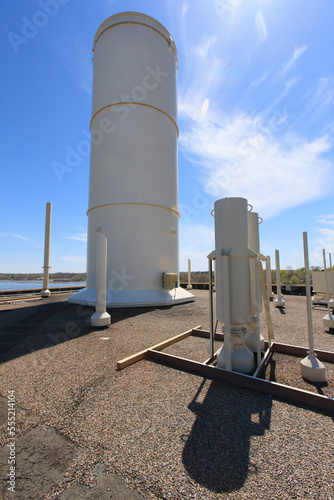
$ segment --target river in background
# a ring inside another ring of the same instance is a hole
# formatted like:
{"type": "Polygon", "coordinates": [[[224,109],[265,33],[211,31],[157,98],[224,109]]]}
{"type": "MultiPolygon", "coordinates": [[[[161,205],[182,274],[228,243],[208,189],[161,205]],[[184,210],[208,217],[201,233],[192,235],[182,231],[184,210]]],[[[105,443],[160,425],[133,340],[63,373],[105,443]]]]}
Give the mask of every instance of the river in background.
{"type": "MultiPolygon", "coordinates": [[[[7,291],[14,290],[39,289],[43,289],[43,280],[31,281],[0,281],[0,291],[6,290],[7,291]]],[[[49,288],[57,287],[76,286],[85,286],[85,282],[81,281],[76,282],[49,282],[49,288]]]]}

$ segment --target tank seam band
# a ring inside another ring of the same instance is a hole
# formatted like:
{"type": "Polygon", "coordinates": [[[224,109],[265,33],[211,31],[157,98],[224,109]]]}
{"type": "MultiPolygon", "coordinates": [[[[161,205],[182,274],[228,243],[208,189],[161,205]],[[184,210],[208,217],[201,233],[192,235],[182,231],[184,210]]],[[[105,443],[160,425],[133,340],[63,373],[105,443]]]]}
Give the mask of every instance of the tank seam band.
{"type": "Polygon", "coordinates": [[[178,211],[172,208],[163,206],[161,205],[147,203],[133,202],[120,202],[118,203],[112,203],[99,205],[91,208],[86,212],[86,216],[87,215],[93,210],[97,208],[105,207],[109,206],[126,205],[138,205],[154,207],[160,208],[171,211],[172,212],[178,216],[180,219],[180,215],[178,211]]]}
{"type": "Polygon", "coordinates": [[[149,104],[130,101],[120,101],[122,102],[113,103],[105,106],[101,108],[93,114],[93,115],[90,122],[90,131],[92,127],[92,123],[96,116],[102,111],[110,107],[112,107],[122,105],[135,105],[144,106],[149,108],[154,109],[160,112],[166,116],[172,121],[176,128],[177,132],[177,137],[179,137],[179,130],[178,126],[176,122],[169,114],[162,110],[161,109],[149,104]]]}

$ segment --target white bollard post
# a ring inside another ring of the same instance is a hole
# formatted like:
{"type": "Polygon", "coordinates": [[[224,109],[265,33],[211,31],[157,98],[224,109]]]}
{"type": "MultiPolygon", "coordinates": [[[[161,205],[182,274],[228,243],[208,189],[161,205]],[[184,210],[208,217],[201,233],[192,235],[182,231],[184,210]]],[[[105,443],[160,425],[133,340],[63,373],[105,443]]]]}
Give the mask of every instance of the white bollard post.
{"type": "Polygon", "coordinates": [[[107,240],[105,236],[101,231],[101,229],[96,229],[96,238],[97,248],[96,253],[97,257],[96,268],[96,279],[97,283],[96,292],[96,311],[91,318],[91,326],[106,326],[111,323],[111,319],[110,315],[106,312],[106,282],[107,260],[107,240]]]}
{"type": "Polygon", "coordinates": [[[48,290],[49,284],[49,280],[50,258],[50,247],[51,225],[51,220],[52,204],[47,202],[46,207],[45,230],[44,253],[44,263],[43,270],[44,268],[43,283],[43,289],[40,294],[43,297],[49,297],[51,293],[49,289],[48,290]]]}
{"type": "Polygon", "coordinates": [[[332,267],[332,260],[331,253],[329,253],[330,269],[330,273],[331,291],[331,298],[329,301],[329,305],[332,310],[334,307],[334,275],[332,267]]]}
{"type": "Polygon", "coordinates": [[[187,290],[191,290],[192,289],[191,280],[191,261],[192,260],[188,259],[188,281],[187,290]]]}
{"type": "Polygon", "coordinates": [[[331,332],[334,328],[334,317],[331,313],[331,310],[329,302],[329,293],[328,278],[326,266],[326,260],[325,249],[323,249],[323,259],[325,276],[326,288],[327,303],[328,313],[323,318],[323,324],[325,328],[329,328],[331,332]]]}
{"type": "Polygon", "coordinates": [[[271,260],[269,254],[267,257],[266,264],[266,268],[267,284],[267,288],[268,300],[274,300],[274,294],[272,290],[272,286],[271,267],[271,260]]]}
{"type": "Polygon", "coordinates": [[[310,277],[309,264],[308,251],[307,232],[303,232],[304,257],[305,269],[305,277],[307,304],[308,326],[309,348],[309,355],[300,361],[301,367],[301,373],[302,377],[313,382],[326,382],[326,373],[325,366],[318,360],[314,350],[313,324],[312,323],[312,306],[310,286],[310,277]]]}
{"type": "Polygon", "coordinates": [[[279,252],[278,250],[275,250],[276,267],[276,271],[277,291],[277,297],[274,301],[274,306],[280,308],[281,308],[285,307],[285,301],[282,296],[281,289],[280,271],[279,252]]]}

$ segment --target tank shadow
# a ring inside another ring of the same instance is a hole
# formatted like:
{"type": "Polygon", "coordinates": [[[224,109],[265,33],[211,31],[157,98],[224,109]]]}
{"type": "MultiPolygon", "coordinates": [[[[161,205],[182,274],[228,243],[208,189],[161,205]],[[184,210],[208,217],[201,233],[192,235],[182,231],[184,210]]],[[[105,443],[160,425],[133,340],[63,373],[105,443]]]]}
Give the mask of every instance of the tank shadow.
{"type": "Polygon", "coordinates": [[[196,402],[207,380],[204,379],[193,400],[188,407],[198,416],[188,437],[183,452],[183,463],[189,474],[196,482],[217,493],[230,492],[242,487],[248,475],[257,473],[257,466],[249,461],[250,440],[252,436],[262,436],[270,426],[272,401],[269,396],[255,393],[217,381],[212,381],[202,403],[196,402]]]}

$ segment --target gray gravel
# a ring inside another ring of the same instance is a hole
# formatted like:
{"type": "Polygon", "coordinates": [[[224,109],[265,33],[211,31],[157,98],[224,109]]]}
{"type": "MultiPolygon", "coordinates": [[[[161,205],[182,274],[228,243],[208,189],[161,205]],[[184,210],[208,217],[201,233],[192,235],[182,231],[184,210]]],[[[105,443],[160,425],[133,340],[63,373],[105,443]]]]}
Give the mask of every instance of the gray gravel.
{"type": "MultiPolygon", "coordinates": [[[[237,387],[179,371],[144,360],[121,371],[116,371],[117,360],[200,324],[208,329],[208,291],[194,290],[196,302],[168,308],[156,308],[109,311],[112,316],[112,326],[94,331],[89,322],[93,309],[65,303],[67,295],[52,296],[42,301],[0,305],[2,347],[5,352],[0,359],[0,394],[6,396],[8,390],[15,390],[16,400],[21,409],[17,417],[17,435],[23,435],[38,425],[54,430],[80,448],[70,465],[64,472],[64,478],[42,493],[44,500],[57,498],[70,484],[93,487],[102,480],[96,469],[102,467],[104,472],[115,474],[147,499],[286,499],[295,498],[334,499],[333,442],[333,420],[331,416],[237,387]],[[15,345],[10,339],[15,334],[15,345]]],[[[306,297],[286,296],[286,315],[271,306],[276,341],[306,346],[307,333],[306,297]]],[[[194,359],[204,360],[207,356],[207,340],[190,338],[167,351],[194,359]]],[[[324,308],[316,308],[313,313],[316,348],[334,351],[334,336],[323,329],[321,320],[326,312],[324,308]]],[[[3,424],[0,431],[1,446],[7,442],[6,428],[3,424]]],[[[260,327],[266,337],[266,326],[263,320],[260,327]]],[[[293,369],[293,378],[298,379],[298,370],[293,369]]]]}

